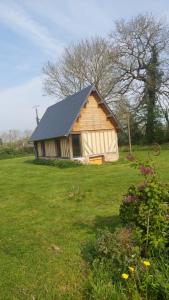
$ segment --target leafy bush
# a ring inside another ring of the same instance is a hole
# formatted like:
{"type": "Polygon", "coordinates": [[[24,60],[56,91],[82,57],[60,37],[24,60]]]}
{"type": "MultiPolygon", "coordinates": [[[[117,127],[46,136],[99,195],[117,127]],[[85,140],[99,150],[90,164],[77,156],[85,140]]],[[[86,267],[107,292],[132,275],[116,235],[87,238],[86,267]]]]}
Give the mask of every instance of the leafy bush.
{"type": "Polygon", "coordinates": [[[162,184],[157,177],[157,173],[151,161],[149,162],[139,162],[130,156],[129,158],[133,165],[138,168],[140,172],[144,177],[144,182],[138,186],[131,185],[125,195],[120,208],[120,212],[121,222],[123,227],[119,228],[113,233],[108,230],[105,230],[99,233],[94,242],[93,247],[88,248],[90,252],[87,256],[90,267],[90,270],[86,287],[87,299],[103,299],[107,300],[111,299],[124,300],[130,299],[133,300],[169,300],[169,262],[168,258],[169,218],[169,186],[162,184]]]}
{"type": "MultiPolygon", "coordinates": [[[[130,261],[129,261],[129,256],[131,256],[130,260],[133,258],[134,260],[139,254],[139,249],[135,244],[132,230],[124,227],[123,228],[119,228],[113,233],[112,233],[107,229],[104,230],[99,232],[96,240],[95,247],[95,258],[102,260],[103,259],[111,260],[111,264],[115,265],[117,271],[125,269],[126,264],[127,266],[130,261]]],[[[114,272],[116,278],[116,271],[115,273],[114,272]]]]}
{"type": "Polygon", "coordinates": [[[54,167],[63,168],[69,168],[82,166],[82,164],[78,161],[74,161],[66,159],[55,160],[43,159],[36,159],[32,161],[34,164],[41,165],[45,165],[54,167]]]}
{"type": "MultiPolygon", "coordinates": [[[[150,146],[150,145],[135,144],[133,145],[132,146],[133,153],[135,151],[145,151],[150,152],[148,151],[152,152],[151,151],[153,152],[155,150],[153,149],[157,147],[157,144],[156,143],[150,146]]],[[[158,144],[158,148],[165,150],[169,150],[169,143],[164,143],[159,146],[158,144]]],[[[129,152],[129,146],[127,145],[122,145],[124,146],[120,146],[120,152],[129,152]]]]}
{"type": "Polygon", "coordinates": [[[143,253],[147,255],[149,251],[154,250],[152,251],[158,250],[158,252],[165,249],[168,243],[169,231],[169,186],[161,183],[155,175],[155,170],[151,166],[141,164],[141,167],[139,164],[139,169],[141,173],[145,177],[144,183],[138,186],[131,185],[128,190],[126,194],[120,207],[120,214],[121,220],[123,225],[130,227],[135,228],[135,232],[138,239],[138,243],[142,246],[143,253]]]}
{"type": "Polygon", "coordinates": [[[132,230],[125,228],[119,228],[113,233],[107,229],[98,232],[94,243],[92,248],[91,243],[88,249],[89,253],[88,252],[86,256],[90,265],[91,265],[91,269],[86,287],[86,292],[89,299],[107,299],[105,300],[114,299],[122,300],[127,298],[124,292],[119,284],[119,280],[121,280],[121,274],[128,269],[128,265],[132,265],[136,263],[137,259],[139,256],[139,249],[134,243],[132,230]]]}
{"type": "Polygon", "coordinates": [[[149,260],[142,257],[139,252],[139,247],[132,245],[131,240],[127,238],[127,244],[125,237],[123,241],[124,234],[123,229],[118,229],[115,235],[107,231],[102,232],[102,234],[96,241],[94,245],[95,249],[93,252],[93,260],[91,263],[90,270],[87,283],[85,288],[87,299],[103,299],[107,300],[112,299],[122,300],[126,299],[137,300],[165,300],[169,299],[169,261],[167,256],[158,258],[154,257],[149,260]]]}

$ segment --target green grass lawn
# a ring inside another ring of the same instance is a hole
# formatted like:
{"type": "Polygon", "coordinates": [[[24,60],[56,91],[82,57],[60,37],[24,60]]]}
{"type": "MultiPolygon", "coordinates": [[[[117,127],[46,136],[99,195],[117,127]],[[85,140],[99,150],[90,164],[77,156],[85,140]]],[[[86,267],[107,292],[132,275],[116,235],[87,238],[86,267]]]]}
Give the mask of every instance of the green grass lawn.
{"type": "MultiPolygon", "coordinates": [[[[129,184],[139,182],[141,179],[137,171],[121,158],[118,163],[100,166],[82,166],[75,168],[61,169],[53,167],[30,164],[32,157],[20,158],[1,160],[0,165],[0,280],[0,299],[7,300],[19,299],[26,300],[46,299],[50,300],[69,299],[78,300],[83,299],[83,289],[85,282],[87,268],[81,254],[82,245],[93,237],[98,228],[118,224],[118,211],[121,199],[129,184]]],[[[154,158],[162,180],[169,181],[169,150],[163,150],[160,156],[154,158]]],[[[147,155],[146,151],[137,151],[137,156],[143,157],[147,155]]]]}

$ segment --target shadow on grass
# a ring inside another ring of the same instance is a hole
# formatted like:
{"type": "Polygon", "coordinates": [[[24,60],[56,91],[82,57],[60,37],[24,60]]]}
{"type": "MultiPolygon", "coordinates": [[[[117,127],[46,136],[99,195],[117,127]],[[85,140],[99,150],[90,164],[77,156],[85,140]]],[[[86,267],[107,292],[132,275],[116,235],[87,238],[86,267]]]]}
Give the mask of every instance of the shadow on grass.
{"type": "Polygon", "coordinates": [[[87,223],[79,222],[74,223],[74,226],[79,229],[83,230],[87,230],[88,233],[96,233],[100,230],[103,230],[107,228],[109,231],[114,232],[116,228],[116,227],[120,225],[120,220],[118,215],[113,215],[111,216],[96,216],[93,223],[91,224],[87,223]]]}
{"type": "Polygon", "coordinates": [[[111,231],[113,232],[118,225],[119,225],[120,221],[119,216],[117,215],[114,215],[110,216],[106,216],[108,217],[102,216],[96,216],[94,224],[94,227],[97,229],[95,230],[107,228],[111,231]]]}
{"type": "Polygon", "coordinates": [[[75,227],[76,226],[81,229],[85,229],[87,228],[89,233],[94,233],[94,238],[93,236],[83,243],[81,247],[81,253],[82,257],[87,263],[92,264],[93,260],[97,257],[98,253],[96,252],[98,251],[97,246],[97,240],[101,233],[103,235],[102,231],[107,230],[111,232],[112,234],[115,232],[116,228],[120,226],[120,222],[119,217],[118,215],[113,215],[111,216],[96,216],[95,220],[94,221],[91,225],[83,223],[75,223],[75,227]]]}
{"type": "Polygon", "coordinates": [[[30,160],[25,160],[24,163],[30,164],[34,164],[34,159],[28,159],[30,160]]]}

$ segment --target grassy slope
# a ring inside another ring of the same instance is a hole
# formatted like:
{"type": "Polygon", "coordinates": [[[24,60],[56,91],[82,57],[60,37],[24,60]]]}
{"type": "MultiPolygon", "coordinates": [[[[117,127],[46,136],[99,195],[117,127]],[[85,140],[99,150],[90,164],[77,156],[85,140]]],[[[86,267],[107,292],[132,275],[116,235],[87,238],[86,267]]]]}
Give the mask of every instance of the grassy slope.
{"type": "MultiPolygon", "coordinates": [[[[89,166],[67,169],[61,169],[45,166],[39,166],[28,163],[25,158],[18,158],[0,161],[0,268],[1,272],[0,287],[0,299],[6,300],[21,299],[47,299],[51,300],[68,299],[82,299],[82,290],[85,279],[85,265],[81,257],[80,251],[82,243],[92,237],[97,228],[107,226],[112,222],[116,225],[118,221],[117,215],[121,197],[130,183],[139,181],[140,179],[135,170],[122,160],[112,165],[96,166],[89,166]],[[84,197],[80,201],[68,198],[73,188],[79,188],[84,197]],[[57,251],[53,245],[61,249],[57,251]]],[[[160,171],[162,179],[169,180],[169,151],[163,150],[162,154],[155,159],[160,171]]],[[[138,152],[140,156],[144,156],[147,152],[138,152]]]]}

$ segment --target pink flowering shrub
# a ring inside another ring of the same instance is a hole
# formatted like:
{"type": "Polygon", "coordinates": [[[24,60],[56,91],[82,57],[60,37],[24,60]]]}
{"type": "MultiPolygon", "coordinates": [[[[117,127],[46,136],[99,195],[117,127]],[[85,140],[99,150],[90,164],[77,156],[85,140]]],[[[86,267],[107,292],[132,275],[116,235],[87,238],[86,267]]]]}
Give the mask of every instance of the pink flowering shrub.
{"type": "Polygon", "coordinates": [[[131,299],[136,300],[165,300],[169,299],[169,286],[168,282],[169,278],[169,201],[169,187],[159,181],[156,170],[151,161],[139,162],[132,156],[127,157],[138,170],[143,179],[141,183],[137,185],[131,185],[124,196],[120,208],[120,212],[121,226],[114,231],[107,229],[99,231],[96,239],[87,256],[90,270],[86,287],[86,292],[87,299],[107,300],[111,299],[124,300],[131,299]]]}
{"type": "Polygon", "coordinates": [[[137,162],[137,166],[142,176],[144,176],[144,181],[140,184],[138,186],[132,185],[129,187],[127,192],[124,196],[122,203],[120,207],[120,217],[122,222],[124,226],[135,229],[137,239],[143,252],[147,254],[147,252],[155,249],[162,250],[166,249],[169,245],[168,238],[169,240],[169,187],[163,184],[158,180],[155,168],[146,162],[145,164],[137,162]]]}
{"type": "Polygon", "coordinates": [[[142,175],[147,176],[147,175],[154,176],[155,175],[155,171],[153,167],[149,166],[145,167],[147,166],[141,165],[140,167],[140,171],[142,175]]]}

